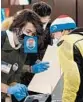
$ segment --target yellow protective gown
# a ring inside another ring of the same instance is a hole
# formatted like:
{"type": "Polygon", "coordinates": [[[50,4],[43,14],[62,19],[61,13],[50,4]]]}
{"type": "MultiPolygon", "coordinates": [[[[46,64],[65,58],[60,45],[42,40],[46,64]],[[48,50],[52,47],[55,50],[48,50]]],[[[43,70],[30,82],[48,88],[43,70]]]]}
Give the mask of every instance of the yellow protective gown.
{"type": "Polygon", "coordinates": [[[77,64],[74,60],[73,51],[73,45],[75,44],[78,48],[80,51],[83,57],[83,36],[78,34],[71,34],[69,35],[65,35],[60,39],[65,41],[58,47],[58,51],[60,63],[62,71],[64,74],[64,85],[62,97],[62,102],[75,102],[77,91],[79,90],[80,82],[80,75],[79,70],[77,64]],[[81,41],[78,41],[79,39],[81,41]],[[76,42],[77,40],[77,43],[74,42],[76,42]]]}
{"type": "Polygon", "coordinates": [[[2,31],[5,30],[9,29],[9,28],[13,21],[13,17],[9,17],[7,18],[3,21],[1,25],[1,29],[2,31]]]}

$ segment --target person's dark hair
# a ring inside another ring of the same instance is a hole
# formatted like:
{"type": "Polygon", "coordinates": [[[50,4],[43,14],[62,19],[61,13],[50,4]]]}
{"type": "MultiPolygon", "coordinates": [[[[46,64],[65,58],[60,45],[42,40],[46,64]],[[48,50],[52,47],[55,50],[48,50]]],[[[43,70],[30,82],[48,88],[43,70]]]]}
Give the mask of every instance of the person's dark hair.
{"type": "MultiPolygon", "coordinates": [[[[21,32],[21,30],[23,27],[24,26],[25,26],[27,22],[29,22],[33,24],[36,29],[36,34],[38,38],[38,46],[39,44],[38,48],[39,50],[41,46],[42,47],[44,44],[45,35],[44,34],[42,22],[41,22],[39,17],[34,11],[25,9],[26,10],[23,10],[20,14],[16,15],[9,29],[11,31],[15,32],[16,29],[19,29],[21,32]]],[[[18,35],[19,37],[19,32],[18,35]]]]}
{"type": "Polygon", "coordinates": [[[38,3],[34,3],[32,7],[33,11],[34,11],[41,17],[43,17],[51,15],[52,8],[51,7],[51,6],[44,2],[36,2],[38,3]]]}
{"type": "Polygon", "coordinates": [[[21,13],[14,17],[14,19],[9,29],[11,31],[15,31],[15,29],[17,29],[21,30],[26,24],[28,22],[32,23],[36,29],[37,34],[41,35],[40,32],[41,34],[43,30],[42,25],[42,24],[39,17],[36,13],[31,10],[26,9],[22,11],[21,12],[21,13]]]}

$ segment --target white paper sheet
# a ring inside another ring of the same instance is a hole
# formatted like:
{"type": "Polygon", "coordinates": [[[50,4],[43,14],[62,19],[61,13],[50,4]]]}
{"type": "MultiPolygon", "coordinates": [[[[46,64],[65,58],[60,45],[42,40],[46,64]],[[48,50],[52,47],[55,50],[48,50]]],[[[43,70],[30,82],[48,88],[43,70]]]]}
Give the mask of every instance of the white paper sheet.
{"type": "Polygon", "coordinates": [[[60,67],[59,60],[58,62],[57,49],[56,51],[57,47],[58,46],[53,45],[55,46],[51,46],[49,45],[44,56],[43,61],[44,61],[48,62],[46,61],[50,62],[50,67],[47,71],[40,73],[36,74],[33,78],[31,82],[28,87],[29,90],[31,91],[47,94],[47,93],[51,94],[52,93],[60,78],[62,74],[60,67]]]}

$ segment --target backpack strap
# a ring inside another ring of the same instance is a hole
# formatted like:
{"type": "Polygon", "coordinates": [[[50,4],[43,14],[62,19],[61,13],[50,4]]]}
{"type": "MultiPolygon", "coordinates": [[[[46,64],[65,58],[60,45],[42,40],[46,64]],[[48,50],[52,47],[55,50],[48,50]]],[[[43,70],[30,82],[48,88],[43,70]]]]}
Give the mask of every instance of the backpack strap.
{"type": "Polygon", "coordinates": [[[1,49],[2,49],[5,42],[7,36],[6,31],[1,31],[1,49]]]}

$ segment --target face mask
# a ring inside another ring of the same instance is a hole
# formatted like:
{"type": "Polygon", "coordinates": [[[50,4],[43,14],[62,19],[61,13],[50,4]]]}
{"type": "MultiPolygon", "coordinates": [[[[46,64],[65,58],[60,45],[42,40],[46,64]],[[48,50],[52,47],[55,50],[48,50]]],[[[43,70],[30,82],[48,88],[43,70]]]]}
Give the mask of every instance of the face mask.
{"type": "Polygon", "coordinates": [[[28,33],[24,32],[22,33],[26,36],[30,36],[28,33]]]}
{"type": "Polygon", "coordinates": [[[29,35],[29,33],[24,32],[22,33],[26,36],[31,36],[29,37],[34,36],[36,36],[36,32],[32,33],[32,35],[29,35]]]}
{"type": "Polygon", "coordinates": [[[31,37],[30,36],[28,33],[24,32],[20,35],[20,39],[23,40],[25,36],[31,37]]]}
{"type": "Polygon", "coordinates": [[[44,23],[46,24],[43,24],[43,29],[45,30],[48,23],[44,23]]]}
{"type": "Polygon", "coordinates": [[[53,44],[57,44],[59,41],[60,40],[56,38],[54,39],[53,40],[53,44]]]}

